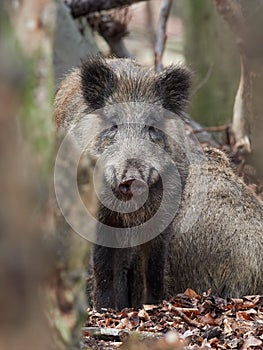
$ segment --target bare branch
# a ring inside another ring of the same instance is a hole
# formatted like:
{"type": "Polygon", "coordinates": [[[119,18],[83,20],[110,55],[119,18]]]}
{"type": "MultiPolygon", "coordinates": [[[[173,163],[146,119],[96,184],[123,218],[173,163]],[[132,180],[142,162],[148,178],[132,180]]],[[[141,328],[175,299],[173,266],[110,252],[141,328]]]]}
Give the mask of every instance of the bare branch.
{"type": "Polygon", "coordinates": [[[175,307],[170,304],[169,305],[169,309],[170,311],[175,313],[178,316],[184,321],[191,326],[193,326],[199,328],[200,328],[204,327],[204,325],[196,321],[191,319],[187,316],[186,316],[184,312],[180,311],[183,309],[175,307]]]}
{"type": "Polygon", "coordinates": [[[99,11],[112,9],[131,5],[138,2],[145,1],[149,1],[147,0],[99,0],[101,1],[95,0],[66,0],[67,5],[70,7],[73,17],[75,18],[87,15],[87,14],[99,11]]]}
{"type": "Polygon", "coordinates": [[[153,18],[152,3],[148,1],[146,4],[146,20],[147,24],[148,32],[149,39],[153,49],[155,48],[156,39],[155,30],[153,23],[153,18]]]}
{"type": "Polygon", "coordinates": [[[230,125],[224,125],[220,126],[216,126],[206,127],[199,129],[192,130],[194,134],[199,133],[201,133],[205,131],[208,132],[220,132],[227,131],[229,129],[230,125]]]}
{"type": "Polygon", "coordinates": [[[162,70],[163,69],[162,60],[165,45],[167,37],[166,30],[166,26],[170,11],[172,3],[172,1],[170,0],[163,0],[160,13],[159,22],[158,21],[157,39],[155,49],[155,70],[158,72],[162,70]]]}
{"type": "Polygon", "coordinates": [[[211,76],[214,66],[214,64],[212,63],[210,63],[209,68],[204,78],[199,83],[194,90],[191,95],[192,97],[206,84],[209,80],[211,76]]]}
{"type": "Polygon", "coordinates": [[[99,339],[110,340],[117,340],[117,341],[121,340],[126,339],[131,336],[131,335],[136,334],[140,341],[141,340],[152,338],[158,338],[163,337],[163,334],[159,332],[153,333],[154,332],[138,331],[133,331],[113,328],[91,327],[83,327],[82,330],[84,335],[90,336],[91,337],[95,337],[99,339]]]}

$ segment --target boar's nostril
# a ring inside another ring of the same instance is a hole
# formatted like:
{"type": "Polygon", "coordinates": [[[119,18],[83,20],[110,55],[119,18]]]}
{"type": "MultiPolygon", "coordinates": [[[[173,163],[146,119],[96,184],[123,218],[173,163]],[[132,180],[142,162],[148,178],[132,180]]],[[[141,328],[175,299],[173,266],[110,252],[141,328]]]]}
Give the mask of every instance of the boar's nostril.
{"type": "Polygon", "coordinates": [[[139,180],[136,180],[132,182],[131,187],[131,191],[134,197],[135,196],[139,196],[146,192],[148,188],[147,184],[143,181],[139,180]]]}
{"type": "Polygon", "coordinates": [[[122,194],[127,195],[132,195],[131,188],[131,184],[133,181],[134,180],[130,180],[128,181],[123,182],[119,185],[119,189],[122,194]]]}
{"type": "Polygon", "coordinates": [[[147,191],[147,185],[144,181],[135,179],[130,179],[128,180],[122,181],[119,186],[119,191],[123,194],[127,196],[139,196],[143,194],[143,193],[147,191]]]}

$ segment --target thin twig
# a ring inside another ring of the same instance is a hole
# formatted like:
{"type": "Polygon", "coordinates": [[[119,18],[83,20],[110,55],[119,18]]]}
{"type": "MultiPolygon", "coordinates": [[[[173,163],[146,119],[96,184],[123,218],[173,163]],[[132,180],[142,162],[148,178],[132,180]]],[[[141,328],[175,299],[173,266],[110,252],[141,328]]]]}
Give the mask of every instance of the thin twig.
{"type": "Polygon", "coordinates": [[[209,68],[205,76],[202,80],[200,83],[199,81],[199,83],[194,90],[191,95],[192,95],[192,97],[207,83],[211,76],[211,75],[214,65],[211,63],[209,66],[209,68]]]}
{"type": "Polygon", "coordinates": [[[104,10],[108,10],[112,9],[131,5],[138,2],[145,1],[149,1],[147,0],[99,0],[101,1],[95,0],[66,0],[66,4],[70,7],[72,15],[75,18],[79,17],[84,16],[91,13],[104,10]]]}
{"type": "Polygon", "coordinates": [[[176,309],[181,312],[185,314],[196,314],[194,315],[200,314],[200,310],[197,308],[191,308],[177,307],[176,309]]]}
{"type": "Polygon", "coordinates": [[[200,129],[196,129],[191,132],[195,134],[197,133],[200,133],[205,131],[208,132],[221,132],[226,131],[228,130],[230,126],[228,125],[221,125],[223,126],[219,126],[205,127],[200,129]]]}
{"type": "MultiPolygon", "coordinates": [[[[209,132],[205,131],[199,132],[198,131],[196,136],[199,142],[202,143],[206,143],[213,147],[217,147],[220,145],[219,141],[216,141],[209,132]]],[[[186,121],[186,125],[188,126],[187,131],[188,134],[193,134],[193,130],[203,130],[203,126],[194,120],[188,115],[185,112],[184,114],[184,118],[186,121]]]]}
{"type": "Polygon", "coordinates": [[[184,312],[182,312],[180,308],[177,308],[169,304],[169,311],[171,311],[175,313],[178,316],[184,321],[191,326],[198,327],[196,328],[200,328],[204,327],[204,325],[194,320],[192,320],[188,317],[186,316],[184,312]]]}
{"type": "Polygon", "coordinates": [[[170,11],[172,3],[172,0],[163,0],[161,7],[160,15],[158,25],[157,33],[157,37],[155,49],[155,69],[158,73],[159,72],[163,69],[162,59],[166,41],[167,37],[166,30],[166,26],[170,11]]]}

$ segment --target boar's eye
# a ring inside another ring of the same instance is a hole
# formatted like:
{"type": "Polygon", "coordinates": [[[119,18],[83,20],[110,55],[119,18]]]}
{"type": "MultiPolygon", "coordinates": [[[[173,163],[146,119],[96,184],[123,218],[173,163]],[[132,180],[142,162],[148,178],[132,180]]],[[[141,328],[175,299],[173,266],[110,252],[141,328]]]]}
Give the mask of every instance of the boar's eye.
{"type": "Polygon", "coordinates": [[[116,134],[118,130],[118,126],[119,125],[115,124],[113,125],[109,128],[107,133],[109,137],[113,138],[116,134]]]}
{"type": "Polygon", "coordinates": [[[118,126],[119,125],[115,124],[111,126],[113,127],[110,128],[110,131],[117,131],[118,130],[118,126]]]}
{"type": "Polygon", "coordinates": [[[149,135],[151,140],[156,143],[160,143],[164,144],[164,136],[161,130],[158,129],[152,126],[149,126],[148,129],[149,135]]]}

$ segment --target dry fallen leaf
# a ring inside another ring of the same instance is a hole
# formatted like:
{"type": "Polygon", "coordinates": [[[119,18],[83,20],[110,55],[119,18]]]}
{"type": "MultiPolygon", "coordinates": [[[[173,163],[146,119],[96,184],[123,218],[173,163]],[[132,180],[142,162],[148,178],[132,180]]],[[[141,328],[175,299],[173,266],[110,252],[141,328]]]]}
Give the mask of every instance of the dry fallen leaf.
{"type": "Polygon", "coordinates": [[[250,348],[251,346],[255,347],[253,346],[262,346],[263,348],[263,342],[260,340],[256,338],[252,335],[248,337],[243,344],[241,348],[241,350],[246,350],[250,348]]]}
{"type": "Polygon", "coordinates": [[[191,299],[198,298],[196,299],[200,299],[200,295],[198,295],[195,291],[190,288],[187,288],[184,293],[186,295],[191,299]]]}
{"type": "Polygon", "coordinates": [[[140,319],[144,319],[146,321],[150,321],[150,317],[148,313],[147,313],[145,309],[141,309],[138,314],[138,316],[140,319]]]}
{"type": "MultiPolygon", "coordinates": [[[[187,294],[179,294],[169,302],[165,301],[158,305],[144,305],[142,309],[137,310],[131,309],[125,309],[120,312],[114,312],[114,310],[107,310],[103,315],[89,309],[88,318],[86,324],[87,327],[106,327],[114,331],[112,334],[115,334],[114,328],[117,330],[129,331],[129,335],[146,335],[151,334],[153,336],[163,334],[163,338],[170,332],[176,332],[179,342],[175,343],[174,347],[169,346],[169,339],[160,339],[145,345],[144,341],[131,345],[130,340],[128,342],[130,347],[122,348],[129,350],[151,350],[155,349],[166,350],[182,349],[182,340],[187,341],[187,350],[208,349],[226,349],[259,350],[263,349],[263,296],[250,296],[242,298],[230,299],[225,299],[214,296],[209,293],[205,293],[201,296],[191,290],[186,290],[187,294]]],[[[85,336],[85,343],[95,350],[106,350],[118,349],[114,342],[104,342],[98,339],[95,347],[91,336],[85,336]]]]}

